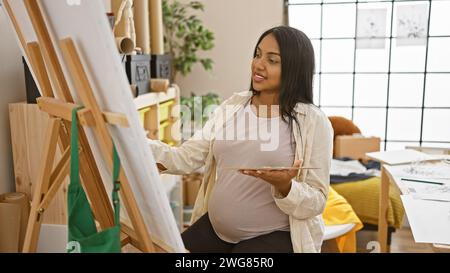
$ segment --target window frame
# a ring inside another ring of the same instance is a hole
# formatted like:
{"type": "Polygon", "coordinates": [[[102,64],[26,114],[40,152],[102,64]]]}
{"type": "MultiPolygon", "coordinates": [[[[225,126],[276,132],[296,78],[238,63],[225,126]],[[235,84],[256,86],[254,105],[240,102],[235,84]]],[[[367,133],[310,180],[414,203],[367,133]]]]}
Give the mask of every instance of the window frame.
{"type": "Polygon", "coordinates": [[[430,38],[450,38],[450,33],[447,35],[430,35],[430,25],[432,17],[433,2],[443,2],[439,0],[394,0],[350,1],[338,1],[334,2],[320,1],[313,1],[316,3],[311,3],[307,1],[302,1],[302,3],[291,3],[294,1],[285,0],[286,16],[285,22],[289,25],[289,7],[294,6],[307,6],[309,5],[320,6],[320,38],[311,38],[311,40],[319,43],[318,63],[316,66],[315,81],[318,81],[316,94],[314,95],[319,97],[317,101],[320,108],[328,108],[332,109],[340,108],[348,110],[351,109],[351,119],[354,120],[355,116],[355,109],[364,109],[371,108],[384,109],[386,115],[384,136],[379,135],[382,139],[382,145],[386,151],[390,143],[416,143],[421,147],[423,143],[436,144],[441,143],[450,146],[450,140],[445,139],[435,140],[424,139],[424,117],[425,111],[431,109],[450,110],[450,100],[448,106],[436,107],[426,105],[427,89],[427,79],[429,75],[440,74],[450,75],[450,71],[428,71],[429,44],[430,38]],[[425,51],[425,61],[423,70],[419,71],[391,71],[392,65],[392,48],[396,37],[393,37],[394,20],[394,11],[397,3],[414,3],[427,3],[428,21],[427,25],[425,51]],[[389,4],[390,12],[387,19],[390,20],[390,29],[385,37],[376,37],[382,39],[388,39],[389,48],[388,51],[388,68],[386,72],[356,72],[357,54],[358,50],[356,46],[357,37],[358,8],[360,4],[373,4],[375,3],[385,3],[389,4]],[[355,37],[337,37],[329,38],[323,37],[323,14],[324,6],[330,5],[354,5],[356,15],[355,18],[355,37]],[[391,75],[396,75],[398,74],[406,74],[423,75],[423,80],[421,104],[414,106],[390,106],[391,75]],[[323,42],[329,40],[339,40],[342,39],[354,39],[353,71],[349,72],[324,72],[324,67],[322,59],[323,53],[323,42]],[[364,75],[362,74],[375,75],[386,75],[387,79],[386,102],[385,106],[355,106],[355,82],[357,75],[364,75]],[[389,109],[419,109],[421,114],[419,139],[410,140],[396,139],[388,139],[389,115],[389,109]],[[352,75],[353,79],[352,96],[351,106],[327,105],[322,105],[322,76],[331,74],[344,75],[352,75]]]}

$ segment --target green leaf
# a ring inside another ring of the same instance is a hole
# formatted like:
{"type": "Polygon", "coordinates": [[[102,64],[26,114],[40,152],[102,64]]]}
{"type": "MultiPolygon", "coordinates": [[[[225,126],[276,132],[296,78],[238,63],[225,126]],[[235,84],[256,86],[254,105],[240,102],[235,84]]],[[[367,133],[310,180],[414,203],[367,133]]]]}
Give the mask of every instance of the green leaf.
{"type": "Polygon", "coordinates": [[[193,9],[198,10],[204,11],[204,6],[201,2],[197,1],[191,1],[189,4],[193,9]]]}
{"type": "Polygon", "coordinates": [[[211,59],[207,58],[208,59],[201,59],[200,61],[203,66],[205,70],[208,70],[206,71],[212,70],[212,66],[213,62],[211,59]]]}
{"type": "Polygon", "coordinates": [[[169,52],[173,54],[173,65],[175,72],[179,72],[185,75],[191,72],[193,65],[200,62],[205,70],[211,70],[213,62],[207,59],[202,59],[197,56],[198,52],[211,50],[214,46],[214,36],[212,32],[205,27],[200,19],[192,12],[196,10],[204,11],[204,4],[199,1],[191,1],[185,5],[178,0],[169,1],[163,0],[163,8],[164,36],[165,48],[169,52]]]}

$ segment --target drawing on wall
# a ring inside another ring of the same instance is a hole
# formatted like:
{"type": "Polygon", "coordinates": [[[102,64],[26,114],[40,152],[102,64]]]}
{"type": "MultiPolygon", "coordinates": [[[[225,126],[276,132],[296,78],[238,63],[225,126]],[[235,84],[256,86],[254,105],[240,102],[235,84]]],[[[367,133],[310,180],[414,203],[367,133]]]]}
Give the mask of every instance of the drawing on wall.
{"type": "Polygon", "coordinates": [[[385,39],[381,39],[386,36],[386,27],[387,9],[385,8],[377,9],[358,9],[357,32],[357,49],[385,49],[385,39]]]}
{"type": "Polygon", "coordinates": [[[427,4],[417,4],[415,5],[406,5],[398,6],[397,11],[397,46],[417,46],[426,45],[427,32],[428,24],[428,8],[427,4]]]}

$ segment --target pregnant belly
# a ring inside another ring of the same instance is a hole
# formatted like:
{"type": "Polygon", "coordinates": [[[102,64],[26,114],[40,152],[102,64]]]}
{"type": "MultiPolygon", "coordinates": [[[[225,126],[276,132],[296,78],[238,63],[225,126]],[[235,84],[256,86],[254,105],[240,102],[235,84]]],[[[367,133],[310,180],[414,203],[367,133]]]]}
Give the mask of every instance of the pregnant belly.
{"type": "Polygon", "coordinates": [[[223,240],[234,243],[272,232],[278,230],[289,230],[288,216],[279,209],[272,198],[270,191],[270,186],[261,184],[259,188],[249,189],[244,188],[239,191],[230,191],[229,189],[223,188],[217,185],[213,191],[209,201],[208,210],[209,216],[214,229],[217,235],[223,240]]]}

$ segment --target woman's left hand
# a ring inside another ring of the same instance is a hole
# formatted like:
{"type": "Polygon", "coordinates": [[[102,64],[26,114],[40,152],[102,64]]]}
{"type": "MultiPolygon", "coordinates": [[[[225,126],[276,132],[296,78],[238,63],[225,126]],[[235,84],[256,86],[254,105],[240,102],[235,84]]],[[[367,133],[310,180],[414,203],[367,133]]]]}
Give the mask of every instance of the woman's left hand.
{"type": "MultiPolygon", "coordinates": [[[[238,171],[243,174],[255,177],[260,178],[274,186],[277,190],[279,192],[285,197],[287,196],[290,191],[292,183],[292,179],[297,175],[298,169],[278,170],[257,170],[259,171],[242,169],[238,171]]],[[[303,161],[300,160],[295,160],[293,167],[300,167],[303,161]]]]}

